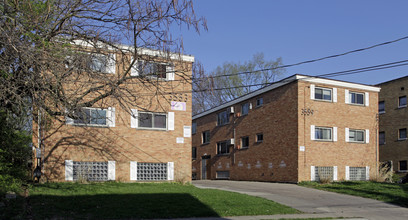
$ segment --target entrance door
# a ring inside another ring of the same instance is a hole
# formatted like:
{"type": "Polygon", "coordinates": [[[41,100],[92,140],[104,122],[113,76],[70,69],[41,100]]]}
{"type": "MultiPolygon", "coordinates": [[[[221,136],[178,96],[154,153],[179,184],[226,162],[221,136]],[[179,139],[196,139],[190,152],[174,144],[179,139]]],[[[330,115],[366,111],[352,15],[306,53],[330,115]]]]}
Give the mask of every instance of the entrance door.
{"type": "Polygon", "coordinates": [[[207,174],[210,170],[209,162],[210,158],[210,156],[203,156],[202,159],[201,175],[201,179],[204,180],[208,179],[207,178],[207,174]]]}

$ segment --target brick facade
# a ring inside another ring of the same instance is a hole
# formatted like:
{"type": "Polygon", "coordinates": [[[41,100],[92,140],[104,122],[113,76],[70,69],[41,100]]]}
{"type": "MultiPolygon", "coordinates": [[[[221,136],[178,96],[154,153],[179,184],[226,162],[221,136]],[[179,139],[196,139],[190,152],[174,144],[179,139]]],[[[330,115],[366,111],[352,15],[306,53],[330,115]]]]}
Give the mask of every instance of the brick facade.
{"type": "MultiPolygon", "coordinates": [[[[191,128],[192,106],[191,83],[183,80],[182,76],[191,76],[191,69],[194,58],[190,56],[179,56],[183,58],[170,60],[174,65],[174,71],[181,74],[175,74],[173,79],[159,82],[163,88],[168,90],[161,91],[161,95],[140,96],[138,103],[131,107],[121,105],[114,99],[107,98],[95,104],[97,108],[113,110],[114,120],[113,126],[88,126],[67,123],[63,117],[58,120],[48,119],[43,114],[41,131],[38,131],[37,121],[34,121],[33,126],[34,133],[33,138],[34,146],[38,145],[38,133],[42,139],[41,151],[43,175],[47,181],[72,181],[73,163],[78,162],[109,162],[109,180],[124,181],[126,182],[136,180],[137,176],[137,163],[158,163],[167,165],[167,180],[178,181],[191,181],[191,135],[185,135],[184,127],[191,128]],[[166,129],[149,129],[133,126],[131,113],[136,110],[143,112],[160,112],[166,117],[166,129]],[[181,104],[180,108],[170,106],[174,102],[181,104]],[[174,94],[175,90],[184,92],[179,94],[174,94]]],[[[146,90],[146,85],[141,86],[142,80],[136,77],[121,86],[126,86],[129,91],[138,94],[150,94],[156,90],[146,90]]],[[[123,71],[123,67],[117,63],[115,68],[117,74],[123,71]]],[[[120,60],[121,55],[117,54],[116,59],[120,60]]],[[[69,83],[67,87],[73,87],[69,83]]]]}
{"type": "Polygon", "coordinates": [[[227,178],[233,180],[245,180],[291,182],[307,181],[317,177],[313,177],[311,169],[318,167],[331,167],[334,180],[350,179],[350,174],[354,169],[365,170],[364,175],[367,179],[371,176],[375,176],[378,158],[377,143],[377,131],[378,125],[376,120],[378,95],[379,88],[375,87],[299,75],[295,75],[255,92],[193,117],[193,121],[197,126],[196,132],[193,136],[193,145],[196,149],[197,154],[196,158],[192,163],[193,176],[198,179],[202,179],[203,159],[206,159],[207,179],[227,178]],[[330,141],[312,140],[311,129],[315,131],[320,127],[331,129],[332,136],[330,141]],[[311,99],[311,88],[314,92],[316,88],[325,88],[331,91],[331,101],[326,101],[311,99]],[[365,104],[345,104],[346,92],[363,94],[365,104]],[[217,126],[217,114],[232,108],[234,113],[229,113],[229,124],[217,126]],[[229,145],[229,153],[223,154],[217,154],[217,142],[234,139],[234,144],[229,145]],[[349,134],[355,130],[364,134],[364,140],[359,142],[346,141],[346,129],[349,134]],[[210,142],[202,145],[202,134],[205,130],[210,132],[210,142]],[[244,103],[249,103],[250,108],[247,115],[242,115],[242,107],[244,103]],[[249,137],[249,148],[242,148],[242,137],[249,137]],[[257,134],[263,134],[263,141],[257,141],[257,134]],[[262,106],[257,106],[257,102],[261,98],[263,102],[262,106]]]}
{"type": "Polygon", "coordinates": [[[408,117],[408,110],[406,106],[399,102],[399,98],[407,97],[408,93],[408,77],[403,77],[398,79],[393,80],[379,84],[381,91],[379,95],[379,102],[384,102],[384,111],[381,111],[379,115],[380,121],[380,134],[384,136],[384,142],[380,143],[379,149],[380,151],[380,161],[382,162],[391,161],[394,172],[400,172],[405,173],[407,170],[403,163],[407,164],[408,158],[408,141],[405,137],[400,137],[400,129],[408,129],[408,120],[404,120],[408,117]]]}

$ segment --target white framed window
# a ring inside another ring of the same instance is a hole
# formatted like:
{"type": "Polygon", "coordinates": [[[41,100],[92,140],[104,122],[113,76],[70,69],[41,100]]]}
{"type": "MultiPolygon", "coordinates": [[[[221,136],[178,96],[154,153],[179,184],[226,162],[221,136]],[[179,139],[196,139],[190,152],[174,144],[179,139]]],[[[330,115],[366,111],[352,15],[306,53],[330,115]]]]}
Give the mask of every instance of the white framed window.
{"type": "Polygon", "coordinates": [[[246,137],[242,137],[241,140],[241,148],[249,148],[249,138],[247,135],[246,137]]]}
{"type": "Polygon", "coordinates": [[[196,134],[197,127],[197,123],[196,122],[192,122],[192,134],[196,134]]]}
{"type": "Polygon", "coordinates": [[[172,64],[155,62],[151,61],[138,60],[131,69],[131,76],[141,76],[146,77],[151,79],[168,80],[174,80],[175,74],[174,67],[172,64]]]}
{"type": "Polygon", "coordinates": [[[91,56],[89,64],[89,68],[94,71],[104,73],[110,73],[114,74],[116,70],[116,55],[114,54],[92,54],[89,56],[91,56]]]}
{"type": "Polygon", "coordinates": [[[358,181],[364,181],[369,180],[369,171],[370,167],[369,166],[363,167],[354,167],[346,166],[345,172],[346,176],[345,180],[358,181]]]}
{"type": "Polygon", "coordinates": [[[331,181],[337,181],[337,166],[311,166],[311,181],[322,181],[326,180],[331,181]]]}
{"type": "Polygon", "coordinates": [[[220,155],[225,154],[229,154],[229,150],[228,141],[221,141],[223,142],[218,142],[217,145],[217,154],[220,155]]]}
{"type": "Polygon", "coordinates": [[[362,105],[366,104],[364,102],[364,93],[354,92],[350,91],[349,94],[349,103],[351,104],[362,105]]]}
{"type": "Polygon", "coordinates": [[[207,131],[202,132],[202,143],[205,144],[210,143],[210,132],[209,130],[207,131]]]}
{"type": "Polygon", "coordinates": [[[110,108],[106,109],[98,108],[83,107],[73,113],[74,117],[72,118],[67,117],[66,119],[66,123],[69,124],[74,125],[95,126],[100,126],[104,127],[107,126],[114,127],[115,125],[115,108],[110,108]]]}
{"type": "Polygon", "coordinates": [[[224,125],[229,123],[229,116],[228,111],[223,111],[217,114],[217,126],[219,126],[224,125]]]}
{"type": "Polygon", "coordinates": [[[312,125],[311,126],[311,140],[324,141],[337,141],[337,127],[319,127],[312,125]]]}
{"type": "Polygon", "coordinates": [[[406,96],[400,96],[399,98],[399,102],[397,103],[399,103],[398,107],[400,108],[407,107],[407,100],[406,96]]]}
{"type": "Polygon", "coordinates": [[[250,107],[249,103],[245,103],[241,105],[241,113],[242,117],[243,115],[247,115],[249,113],[249,109],[250,107]]]}
{"type": "Polygon", "coordinates": [[[399,133],[398,140],[406,140],[407,138],[407,129],[405,128],[401,128],[400,130],[399,128],[399,133]]]}
{"type": "Polygon", "coordinates": [[[259,107],[263,105],[263,97],[260,97],[256,99],[256,107],[259,107]]]}
{"type": "Polygon", "coordinates": [[[328,101],[332,101],[332,89],[319,87],[315,87],[314,90],[314,98],[315,100],[328,101]]]}
{"type": "Polygon", "coordinates": [[[147,112],[143,112],[139,111],[138,114],[138,128],[155,129],[162,130],[166,130],[167,128],[167,114],[165,113],[147,112]]]}
{"type": "Polygon", "coordinates": [[[384,131],[380,131],[379,134],[379,145],[385,145],[386,141],[385,136],[385,132],[384,131]]]}
{"type": "Polygon", "coordinates": [[[349,132],[349,141],[352,142],[364,143],[365,141],[365,131],[363,130],[358,130],[350,129],[349,132]]]}
{"type": "Polygon", "coordinates": [[[256,134],[256,142],[259,143],[263,142],[263,133],[258,133],[260,134],[256,134]]]}
{"type": "Polygon", "coordinates": [[[385,101],[380,101],[378,104],[378,108],[379,114],[381,114],[385,113],[385,101]]]}
{"type": "Polygon", "coordinates": [[[159,181],[174,180],[174,162],[160,163],[138,162],[134,161],[130,161],[130,180],[145,181],[159,181]]]}

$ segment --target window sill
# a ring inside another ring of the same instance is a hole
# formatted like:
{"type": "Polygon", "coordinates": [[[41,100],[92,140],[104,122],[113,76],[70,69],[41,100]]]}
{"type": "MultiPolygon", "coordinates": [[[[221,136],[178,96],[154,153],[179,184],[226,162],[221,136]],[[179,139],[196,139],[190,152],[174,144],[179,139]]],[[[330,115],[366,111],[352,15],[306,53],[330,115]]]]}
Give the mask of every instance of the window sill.
{"type": "Polygon", "coordinates": [[[147,128],[139,127],[135,129],[139,130],[143,130],[156,131],[168,131],[166,127],[166,129],[154,128],[147,128]]]}
{"type": "Polygon", "coordinates": [[[406,108],[408,106],[406,105],[402,106],[398,106],[398,109],[406,108]]]}
{"type": "Polygon", "coordinates": [[[330,103],[334,103],[333,100],[329,100],[319,99],[315,99],[315,98],[312,100],[317,101],[330,103]]]}
{"type": "Polygon", "coordinates": [[[333,140],[326,140],[320,139],[316,139],[313,141],[322,142],[333,142],[333,140]]]}
{"type": "Polygon", "coordinates": [[[107,125],[102,125],[86,124],[66,124],[69,125],[79,127],[94,127],[105,128],[109,128],[109,126],[107,125]]]}
{"type": "Polygon", "coordinates": [[[398,172],[403,173],[408,173],[408,170],[398,170],[398,172]]]}
{"type": "Polygon", "coordinates": [[[384,143],[381,143],[378,145],[383,146],[381,145],[386,145],[385,141],[384,143]]]}
{"type": "Polygon", "coordinates": [[[220,127],[225,126],[231,124],[229,123],[225,123],[227,124],[217,125],[216,126],[216,127],[220,127]]]}
{"type": "Polygon", "coordinates": [[[399,138],[398,141],[406,141],[408,139],[406,138],[399,138]]]}
{"type": "Polygon", "coordinates": [[[249,147],[242,147],[238,150],[245,150],[249,149],[249,147]]]}
{"type": "Polygon", "coordinates": [[[207,143],[202,143],[201,146],[208,145],[211,143],[209,142],[205,142],[207,143]]]}
{"type": "Polygon", "coordinates": [[[254,143],[259,144],[263,143],[263,141],[262,141],[258,141],[254,143]]]}
{"type": "Polygon", "coordinates": [[[222,154],[218,154],[215,156],[229,156],[231,154],[229,153],[226,153],[222,154]]]}
{"type": "Polygon", "coordinates": [[[378,113],[380,114],[385,114],[385,111],[381,111],[381,112],[378,113]]]}
{"type": "Polygon", "coordinates": [[[362,144],[366,144],[366,142],[364,141],[348,141],[348,143],[362,144]]]}
{"type": "Polygon", "coordinates": [[[366,103],[361,104],[357,103],[346,103],[349,105],[355,106],[366,107],[365,104],[366,103]]]}

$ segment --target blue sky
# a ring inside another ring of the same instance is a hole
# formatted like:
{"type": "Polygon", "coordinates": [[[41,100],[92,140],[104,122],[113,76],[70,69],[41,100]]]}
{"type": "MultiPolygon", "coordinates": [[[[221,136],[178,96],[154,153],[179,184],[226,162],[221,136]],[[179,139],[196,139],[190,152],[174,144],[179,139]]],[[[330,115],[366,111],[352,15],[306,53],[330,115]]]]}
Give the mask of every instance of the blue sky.
{"type": "MultiPolygon", "coordinates": [[[[408,1],[404,0],[383,1],[377,0],[316,0],[306,1],[296,0],[194,0],[195,11],[199,15],[206,17],[208,24],[208,32],[203,32],[199,35],[193,31],[182,30],[185,53],[194,55],[196,59],[203,63],[206,71],[211,71],[225,62],[241,62],[251,59],[254,54],[258,52],[264,53],[266,59],[275,59],[280,56],[286,65],[345,52],[408,36],[408,12],[408,1]]],[[[396,43],[333,59],[287,68],[285,77],[294,74],[300,74],[315,75],[340,71],[393,62],[408,59],[408,39],[396,43]]],[[[375,84],[408,75],[408,66],[399,67],[338,77],[336,79],[367,84],[375,84]]]]}

